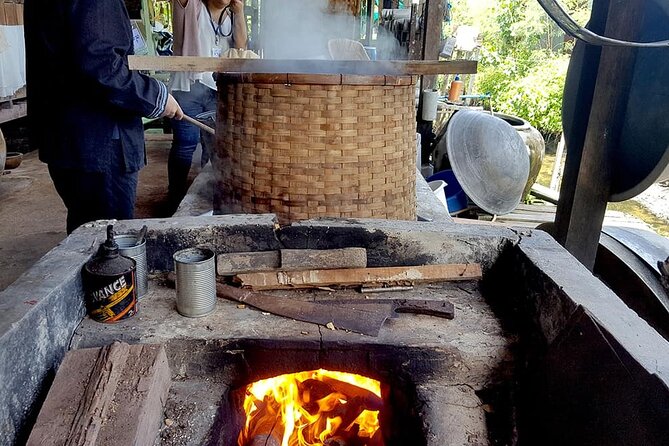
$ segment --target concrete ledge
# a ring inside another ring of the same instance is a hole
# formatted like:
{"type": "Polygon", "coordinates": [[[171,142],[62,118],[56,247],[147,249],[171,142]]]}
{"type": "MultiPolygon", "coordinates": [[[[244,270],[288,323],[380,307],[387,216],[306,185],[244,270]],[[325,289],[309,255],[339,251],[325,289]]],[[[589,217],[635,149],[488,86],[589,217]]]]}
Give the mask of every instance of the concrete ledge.
{"type": "Polygon", "coordinates": [[[493,306],[512,320],[516,330],[530,338],[532,360],[528,361],[527,375],[541,390],[528,398],[529,411],[538,414],[532,419],[536,431],[527,443],[553,445],[576,444],[629,444],[662,445],[669,434],[669,343],[625,304],[590,272],[547,234],[539,230],[523,235],[517,246],[502,255],[486,279],[490,288],[495,288],[493,306]]]}

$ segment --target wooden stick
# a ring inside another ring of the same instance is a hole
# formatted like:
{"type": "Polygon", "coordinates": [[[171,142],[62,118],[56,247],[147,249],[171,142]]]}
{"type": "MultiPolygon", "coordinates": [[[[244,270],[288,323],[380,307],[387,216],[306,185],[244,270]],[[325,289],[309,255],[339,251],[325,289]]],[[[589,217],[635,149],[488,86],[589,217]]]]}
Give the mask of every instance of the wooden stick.
{"type": "Polygon", "coordinates": [[[419,75],[454,74],[475,74],[477,70],[477,62],[468,60],[422,61],[342,61],[320,60],[282,60],[260,59],[234,59],[203,57],[179,56],[129,56],[129,65],[131,70],[169,71],[218,72],[276,73],[356,74],[419,75]]]}
{"type": "Polygon", "coordinates": [[[344,269],[293,271],[264,272],[244,274],[238,274],[235,279],[245,287],[250,287],[256,290],[301,288],[310,288],[322,286],[353,286],[365,284],[378,284],[382,283],[405,284],[451,281],[477,280],[483,278],[480,264],[446,264],[444,265],[433,265],[344,269]]]}
{"type": "Polygon", "coordinates": [[[184,114],[183,119],[192,124],[209,133],[213,135],[215,135],[215,130],[213,129],[209,126],[189,116],[184,114]]]}

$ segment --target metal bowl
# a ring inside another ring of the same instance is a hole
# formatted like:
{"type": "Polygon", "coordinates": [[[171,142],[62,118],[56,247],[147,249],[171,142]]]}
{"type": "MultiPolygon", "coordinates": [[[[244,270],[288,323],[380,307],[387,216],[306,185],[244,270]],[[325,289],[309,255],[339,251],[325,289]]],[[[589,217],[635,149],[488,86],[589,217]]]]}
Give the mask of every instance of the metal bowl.
{"type": "Polygon", "coordinates": [[[467,195],[475,204],[488,213],[499,215],[511,212],[520,202],[529,173],[529,159],[526,146],[519,134],[510,124],[501,119],[481,111],[462,110],[455,113],[449,122],[446,133],[448,157],[456,177],[467,195]]]}
{"type": "Polygon", "coordinates": [[[5,164],[4,165],[4,169],[9,170],[14,169],[20,166],[21,162],[22,162],[23,154],[19,152],[8,152],[6,156],[5,164]]]}

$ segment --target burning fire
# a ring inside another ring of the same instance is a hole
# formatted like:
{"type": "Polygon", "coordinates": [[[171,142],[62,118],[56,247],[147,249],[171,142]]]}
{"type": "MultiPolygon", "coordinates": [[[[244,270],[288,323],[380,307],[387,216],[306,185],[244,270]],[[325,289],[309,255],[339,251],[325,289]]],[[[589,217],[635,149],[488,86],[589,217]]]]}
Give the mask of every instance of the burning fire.
{"type": "Polygon", "coordinates": [[[292,374],[282,375],[250,384],[247,388],[244,403],[246,422],[238,439],[238,446],[358,446],[383,446],[379,426],[379,413],[382,403],[379,381],[353,374],[320,369],[292,374]]]}

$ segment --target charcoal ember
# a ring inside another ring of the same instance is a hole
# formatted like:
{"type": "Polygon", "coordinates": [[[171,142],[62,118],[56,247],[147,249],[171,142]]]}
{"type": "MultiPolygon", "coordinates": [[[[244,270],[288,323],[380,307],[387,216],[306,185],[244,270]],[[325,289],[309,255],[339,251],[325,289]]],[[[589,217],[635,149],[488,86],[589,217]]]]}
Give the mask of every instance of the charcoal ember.
{"type": "Polygon", "coordinates": [[[255,436],[248,444],[248,446],[281,446],[281,441],[274,436],[265,434],[261,434],[255,436]]]}
{"type": "Polygon", "coordinates": [[[279,446],[281,443],[280,438],[282,435],[282,429],[278,424],[276,418],[267,416],[257,417],[253,419],[250,425],[248,437],[250,441],[246,444],[250,446],[265,446],[263,445],[271,446],[274,444],[271,440],[272,438],[276,440],[276,445],[279,446]],[[256,443],[256,439],[260,440],[264,439],[265,443],[256,443]]]}
{"type": "Polygon", "coordinates": [[[334,390],[332,386],[322,381],[314,379],[308,379],[298,384],[298,389],[303,401],[310,402],[319,400],[334,392],[334,390]]]}
{"type": "Polygon", "coordinates": [[[374,433],[374,434],[370,440],[365,444],[368,446],[384,446],[384,443],[382,433],[380,429],[374,433]]]}
{"type": "Polygon", "coordinates": [[[348,396],[350,398],[358,398],[361,400],[364,407],[369,410],[381,410],[383,404],[383,400],[371,391],[355,385],[327,377],[323,377],[323,382],[327,384],[336,391],[348,396]]]}
{"type": "Polygon", "coordinates": [[[358,424],[354,424],[349,426],[351,427],[345,430],[351,436],[355,438],[358,438],[359,429],[359,425],[358,424]]]}
{"type": "Polygon", "coordinates": [[[341,417],[342,422],[341,425],[343,429],[350,426],[352,430],[354,427],[357,431],[357,425],[351,425],[360,415],[363,411],[369,408],[365,406],[363,398],[355,397],[348,400],[346,404],[339,404],[334,410],[327,414],[328,417],[333,417],[337,416],[341,417]]]}
{"type": "Polygon", "coordinates": [[[324,446],[349,446],[349,444],[344,438],[340,437],[331,437],[333,438],[329,438],[324,441],[324,446]]]}

